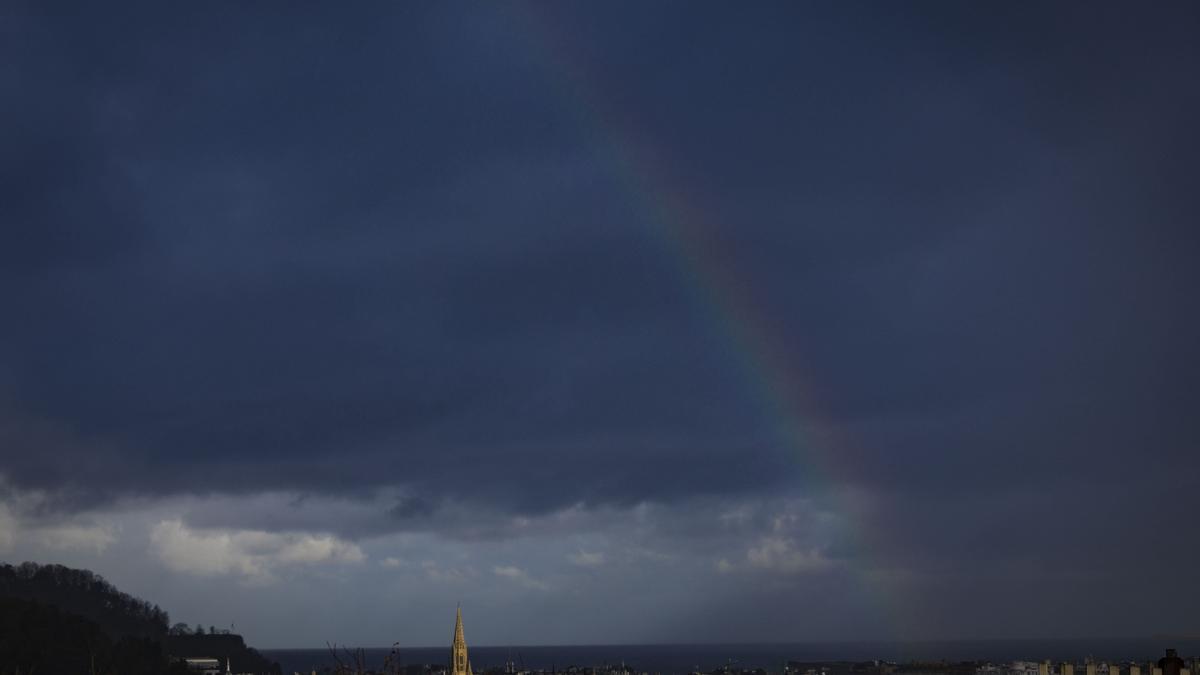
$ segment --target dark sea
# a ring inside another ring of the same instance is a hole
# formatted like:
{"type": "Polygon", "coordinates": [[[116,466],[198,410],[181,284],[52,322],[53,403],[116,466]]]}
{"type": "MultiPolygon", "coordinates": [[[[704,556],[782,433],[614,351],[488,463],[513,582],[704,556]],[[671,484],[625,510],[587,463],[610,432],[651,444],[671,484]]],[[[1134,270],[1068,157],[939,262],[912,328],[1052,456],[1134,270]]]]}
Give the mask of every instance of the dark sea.
{"type": "MultiPolygon", "coordinates": [[[[1167,647],[1178,649],[1182,657],[1200,656],[1200,639],[1146,638],[1135,639],[946,641],[942,642],[827,642],[821,643],[698,645],[623,645],[470,647],[470,659],[475,672],[501,665],[510,659],[520,668],[562,670],[569,666],[594,666],[628,664],[639,672],[675,675],[696,671],[709,672],[728,663],[737,668],[762,668],[779,673],[785,661],[863,661],[876,659],[899,662],[914,661],[978,661],[1009,662],[1015,660],[1081,661],[1090,656],[1098,660],[1143,662],[1161,657],[1167,647]]],[[[318,672],[333,663],[326,649],[285,649],[281,650],[261,650],[265,656],[280,663],[285,674],[318,672]]],[[[450,648],[446,647],[401,648],[400,661],[406,664],[446,664],[450,648]]],[[[368,666],[379,668],[389,649],[366,649],[368,666]]]]}

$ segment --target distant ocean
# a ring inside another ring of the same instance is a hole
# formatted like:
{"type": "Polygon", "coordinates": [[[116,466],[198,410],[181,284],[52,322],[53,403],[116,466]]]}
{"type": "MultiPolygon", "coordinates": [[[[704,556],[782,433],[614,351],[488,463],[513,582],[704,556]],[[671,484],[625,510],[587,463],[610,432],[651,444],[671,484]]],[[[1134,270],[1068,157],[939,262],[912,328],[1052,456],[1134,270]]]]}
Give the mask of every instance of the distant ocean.
{"type": "MultiPolygon", "coordinates": [[[[821,643],[702,645],[626,645],[470,647],[470,659],[476,671],[503,664],[510,659],[519,667],[531,669],[564,669],[569,666],[594,666],[625,663],[640,672],[673,675],[695,671],[708,672],[728,663],[737,668],[762,668],[778,672],[786,661],[862,661],[878,659],[892,661],[982,661],[1005,662],[1020,660],[1080,661],[1089,656],[1098,660],[1143,662],[1161,657],[1165,648],[1176,648],[1183,657],[1200,656],[1200,639],[1147,638],[1131,640],[1005,640],[926,642],[825,642],[821,643]]],[[[285,674],[308,673],[333,664],[326,649],[284,649],[280,650],[261,650],[265,656],[280,663],[285,674]]],[[[447,647],[401,648],[400,661],[406,664],[445,664],[450,653],[447,647]]],[[[366,649],[368,665],[379,668],[390,649],[366,649]]]]}

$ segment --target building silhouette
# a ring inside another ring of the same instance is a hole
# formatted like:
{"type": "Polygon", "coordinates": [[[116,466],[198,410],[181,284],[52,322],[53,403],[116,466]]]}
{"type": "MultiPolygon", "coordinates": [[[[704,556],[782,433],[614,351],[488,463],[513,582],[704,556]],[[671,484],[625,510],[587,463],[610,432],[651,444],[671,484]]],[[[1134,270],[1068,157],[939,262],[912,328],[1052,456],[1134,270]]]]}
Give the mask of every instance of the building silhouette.
{"type": "Polygon", "coordinates": [[[1157,665],[1159,670],[1161,670],[1162,675],[1181,675],[1181,671],[1185,671],[1185,663],[1183,659],[1178,657],[1176,649],[1167,649],[1164,657],[1159,660],[1157,665]]]}
{"type": "Polygon", "coordinates": [[[452,644],[450,666],[448,675],[472,675],[463,628],[461,612],[461,606],[456,611],[456,619],[452,644]]]}

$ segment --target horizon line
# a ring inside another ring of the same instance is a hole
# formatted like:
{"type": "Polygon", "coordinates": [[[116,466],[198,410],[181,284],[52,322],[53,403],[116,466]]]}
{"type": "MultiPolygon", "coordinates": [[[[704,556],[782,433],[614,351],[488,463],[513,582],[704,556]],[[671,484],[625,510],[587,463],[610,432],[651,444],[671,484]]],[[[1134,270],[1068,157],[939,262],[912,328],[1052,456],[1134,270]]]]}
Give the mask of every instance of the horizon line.
{"type": "MultiPolygon", "coordinates": [[[[622,642],[600,643],[550,643],[536,644],[528,643],[484,644],[469,646],[470,649],[564,648],[569,647],[751,647],[808,645],[867,644],[934,644],[980,642],[1060,642],[1083,641],[1150,641],[1155,640],[1200,641],[1200,635],[1145,635],[1120,637],[1106,636],[1044,637],[973,637],[909,639],[851,638],[777,641],[691,642],[622,642]]],[[[329,641],[326,646],[260,647],[259,651],[326,650],[329,645],[354,649],[388,649],[405,650],[450,649],[449,645],[368,646],[352,647],[329,641]]]]}

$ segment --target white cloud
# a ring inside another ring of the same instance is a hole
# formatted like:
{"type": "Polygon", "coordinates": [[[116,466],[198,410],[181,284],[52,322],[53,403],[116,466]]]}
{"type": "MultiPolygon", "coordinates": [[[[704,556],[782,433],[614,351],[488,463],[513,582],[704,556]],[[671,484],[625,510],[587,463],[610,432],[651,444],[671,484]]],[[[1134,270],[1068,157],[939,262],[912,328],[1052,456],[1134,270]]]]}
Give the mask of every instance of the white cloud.
{"type": "Polygon", "coordinates": [[[17,506],[15,510],[6,504],[0,503],[0,553],[9,553],[19,543],[32,544],[51,551],[76,551],[102,553],[116,541],[115,528],[110,525],[98,525],[85,517],[68,519],[55,524],[46,524],[21,516],[22,512],[30,510],[30,504],[37,505],[37,495],[30,496],[22,495],[15,502],[17,506]]]}
{"type": "Polygon", "coordinates": [[[753,510],[749,505],[741,504],[722,513],[717,517],[720,524],[727,527],[740,527],[745,525],[751,521],[754,515],[753,510]]]}
{"type": "Polygon", "coordinates": [[[200,530],[189,528],[178,519],[160,521],[151,531],[151,547],[166,566],[175,571],[202,576],[233,574],[255,583],[269,583],[276,580],[275,571],[281,567],[299,565],[356,563],[366,558],[358,546],[329,535],[317,535],[306,533],[274,533],[250,530],[200,530]]]}
{"type": "Polygon", "coordinates": [[[750,548],[746,555],[747,563],[752,567],[790,574],[808,573],[827,569],[832,564],[818,548],[804,549],[797,546],[794,540],[781,537],[763,537],[758,546],[750,548]]]}
{"type": "Polygon", "coordinates": [[[518,584],[528,588],[539,590],[548,590],[549,586],[545,583],[529,576],[527,572],[515,566],[497,566],[493,568],[494,575],[509,579],[518,584]]]}
{"type": "Polygon", "coordinates": [[[0,553],[7,553],[11,551],[16,537],[16,532],[18,525],[17,521],[10,513],[8,509],[4,504],[0,504],[0,553]]]}
{"type": "Polygon", "coordinates": [[[469,566],[461,567],[452,567],[446,568],[442,567],[432,560],[426,560],[421,565],[427,576],[431,581],[443,583],[460,583],[466,580],[478,576],[477,570],[469,566]]]}
{"type": "Polygon", "coordinates": [[[567,554],[567,559],[572,563],[578,566],[585,567],[598,567],[604,564],[605,560],[605,555],[601,552],[588,552],[581,549],[579,552],[567,554]]]}
{"type": "Polygon", "coordinates": [[[386,557],[379,562],[379,566],[390,569],[397,569],[406,565],[405,561],[396,557],[386,557]]]}
{"type": "Polygon", "coordinates": [[[37,529],[33,533],[40,544],[47,548],[57,550],[69,550],[92,551],[100,555],[117,540],[111,528],[99,526],[67,525],[37,529]]]}

